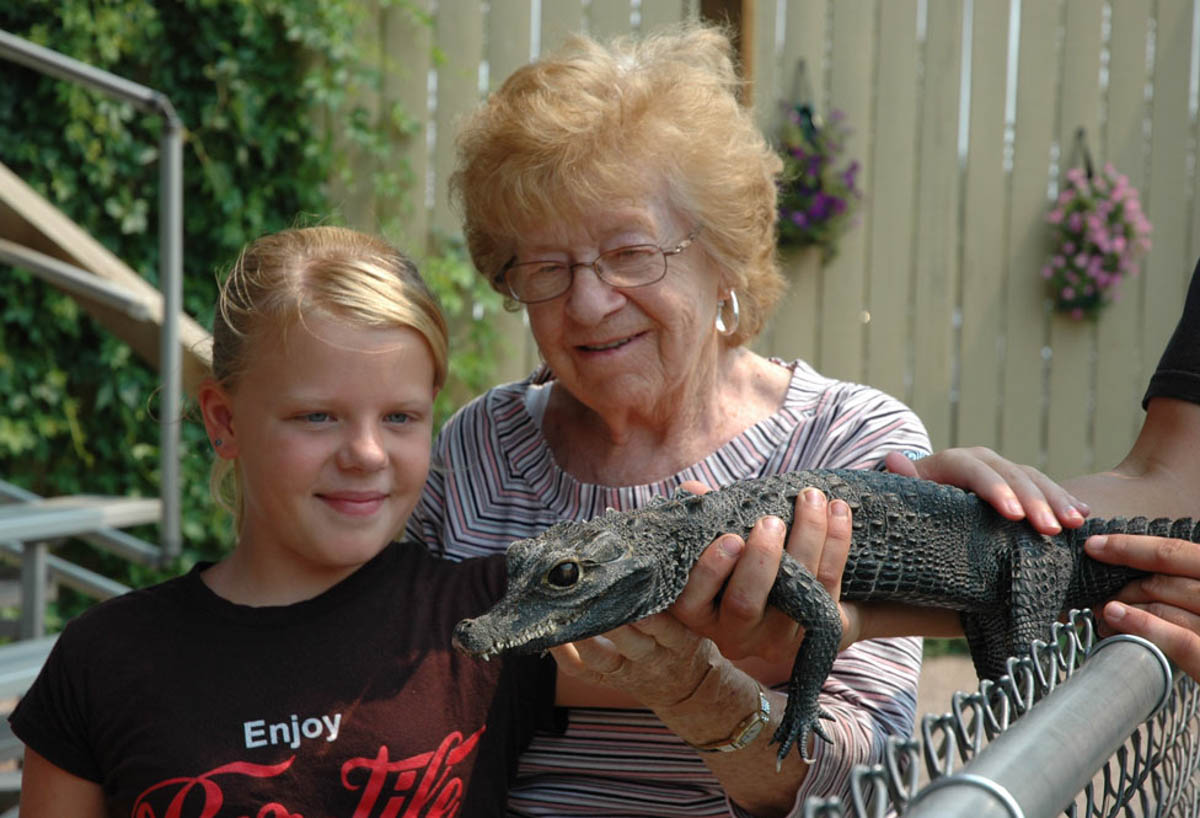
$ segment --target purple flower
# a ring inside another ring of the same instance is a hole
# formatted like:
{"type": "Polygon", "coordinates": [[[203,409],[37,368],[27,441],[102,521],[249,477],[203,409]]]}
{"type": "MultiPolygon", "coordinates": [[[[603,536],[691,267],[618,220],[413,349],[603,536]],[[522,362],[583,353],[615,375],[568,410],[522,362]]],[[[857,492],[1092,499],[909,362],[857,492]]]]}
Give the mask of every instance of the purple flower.
{"type": "Polygon", "coordinates": [[[808,210],[809,219],[814,222],[823,221],[828,217],[831,197],[822,192],[818,192],[808,210]]]}
{"type": "Polygon", "coordinates": [[[856,176],[860,166],[857,160],[853,160],[842,174],[843,181],[846,187],[852,190],[855,188],[856,176]]]}

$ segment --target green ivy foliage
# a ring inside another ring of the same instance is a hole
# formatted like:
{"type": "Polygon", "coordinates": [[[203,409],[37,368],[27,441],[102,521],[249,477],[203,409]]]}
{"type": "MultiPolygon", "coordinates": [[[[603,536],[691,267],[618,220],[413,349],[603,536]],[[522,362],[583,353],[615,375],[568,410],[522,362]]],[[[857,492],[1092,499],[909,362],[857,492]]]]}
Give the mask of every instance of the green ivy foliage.
{"type": "MultiPolygon", "coordinates": [[[[327,180],[349,173],[322,122],[344,122],[344,131],[382,158],[405,121],[402,112],[391,112],[385,125],[375,125],[346,98],[355,81],[371,82],[372,69],[356,63],[355,28],[364,5],[353,0],[56,0],[0,4],[0,28],[162,92],[172,102],[187,130],[184,152],[184,304],[188,313],[210,327],[216,277],[245,243],[266,232],[313,221],[332,221],[327,180]]],[[[148,496],[158,494],[157,374],[67,297],[24,271],[0,267],[0,477],[47,496],[84,492],[148,496]]],[[[153,284],[157,280],[158,119],[89,89],[0,61],[0,160],[153,284]]],[[[450,369],[467,394],[485,386],[497,353],[489,322],[480,319],[500,302],[473,273],[459,247],[449,244],[424,267],[459,332],[450,369]]],[[[166,568],[169,574],[199,559],[213,559],[231,544],[228,521],[208,497],[209,446],[199,423],[186,420],[182,425],[183,564],[166,568]]],[[[68,555],[136,586],[165,575],[71,544],[68,555]]],[[[404,169],[393,164],[385,193],[403,197],[404,169]]],[[[135,532],[155,541],[155,530],[135,532]]],[[[442,402],[443,418],[453,407],[442,402]]]]}

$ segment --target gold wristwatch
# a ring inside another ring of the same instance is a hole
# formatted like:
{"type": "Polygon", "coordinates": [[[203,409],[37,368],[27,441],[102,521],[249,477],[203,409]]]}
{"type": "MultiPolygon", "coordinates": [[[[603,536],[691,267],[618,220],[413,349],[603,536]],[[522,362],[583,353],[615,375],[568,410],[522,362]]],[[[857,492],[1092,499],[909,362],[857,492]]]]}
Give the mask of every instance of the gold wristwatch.
{"type": "Polygon", "coordinates": [[[742,749],[750,744],[760,733],[765,725],[769,724],[770,708],[769,701],[763,689],[759,686],[759,708],[740,722],[728,738],[700,745],[690,745],[696,750],[702,752],[732,752],[742,749]]]}

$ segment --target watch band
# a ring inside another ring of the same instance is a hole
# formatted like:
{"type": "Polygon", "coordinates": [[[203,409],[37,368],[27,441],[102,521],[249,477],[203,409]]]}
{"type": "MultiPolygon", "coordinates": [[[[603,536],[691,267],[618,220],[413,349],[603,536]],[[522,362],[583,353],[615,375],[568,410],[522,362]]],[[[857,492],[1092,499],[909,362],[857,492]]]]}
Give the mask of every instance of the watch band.
{"type": "Polygon", "coordinates": [[[741,721],[734,729],[733,733],[727,738],[699,745],[688,743],[699,752],[733,752],[744,748],[752,742],[769,722],[770,712],[770,704],[765,692],[760,685],[758,689],[759,699],[759,708],[741,721]]]}

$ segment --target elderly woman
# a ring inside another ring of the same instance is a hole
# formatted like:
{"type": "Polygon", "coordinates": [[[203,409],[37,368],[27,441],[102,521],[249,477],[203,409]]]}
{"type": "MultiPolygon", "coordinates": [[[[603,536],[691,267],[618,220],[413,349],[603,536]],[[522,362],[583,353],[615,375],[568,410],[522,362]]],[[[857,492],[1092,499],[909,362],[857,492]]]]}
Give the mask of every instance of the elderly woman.
{"type": "MultiPolygon", "coordinates": [[[[409,531],[456,558],[493,553],[562,519],[592,517],[609,508],[633,509],[691,479],[712,486],[778,472],[815,467],[870,468],[890,451],[928,452],[928,438],[918,418],[901,403],[877,390],[824,377],[802,361],[767,360],[749,349],[785,287],[775,260],[776,179],[781,163],[736,98],[740,86],[727,37],[709,28],[696,27],[608,47],[577,37],[558,52],[517,71],[463,126],[452,188],[462,206],[469,250],[476,268],[506,297],[523,306],[545,364],[522,382],[496,387],[464,408],[444,427],[436,447],[439,458],[409,531]]],[[[773,690],[760,702],[760,683],[714,651],[710,678],[673,708],[670,728],[643,708],[573,709],[564,733],[540,735],[523,757],[509,807],[518,814],[717,815],[737,806],[762,815],[787,812],[809,794],[842,792],[853,763],[878,761],[887,736],[911,732],[920,659],[919,639],[865,641],[840,654],[821,703],[837,720],[825,723],[832,742],[813,741],[810,764],[794,753],[778,776],[768,730],[749,730],[768,709],[775,723],[786,698],[773,690]]],[[[829,503],[830,526],[845,531],[850,513],[843,503],[829,503]]],[[[733,582],[725,606],[752,607],[733,582]]],[[[814,491],[810,508],[825,521],[825,499],[814,491]]],[[[768,685],[783,676],[760,665],[754,669],[768,685]]]]}

